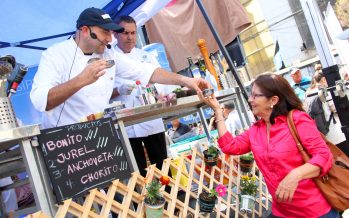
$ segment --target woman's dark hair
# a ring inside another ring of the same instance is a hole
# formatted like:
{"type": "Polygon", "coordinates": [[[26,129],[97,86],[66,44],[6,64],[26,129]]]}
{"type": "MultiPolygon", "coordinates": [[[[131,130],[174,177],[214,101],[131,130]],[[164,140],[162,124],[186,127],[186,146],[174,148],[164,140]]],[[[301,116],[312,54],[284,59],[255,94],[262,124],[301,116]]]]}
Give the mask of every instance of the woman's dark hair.
{"type": "Polygon", "coordinates": [[[271,116],[270,117],[270,123],[273,124],[275,123],[274,118],[280,115],[287,115],[289,111],[293,109],[297,109],[303,111],[304,111],[301,100],[297,96],[287,80],[281,76],[276,74],[266,73],[267,74],[262,74],[258,76],[252,84],[253,85],[257,85],[261,92],[269,98],[273,96],[278,96],[279,100],[277,104],[273,107],[271,116]]]}

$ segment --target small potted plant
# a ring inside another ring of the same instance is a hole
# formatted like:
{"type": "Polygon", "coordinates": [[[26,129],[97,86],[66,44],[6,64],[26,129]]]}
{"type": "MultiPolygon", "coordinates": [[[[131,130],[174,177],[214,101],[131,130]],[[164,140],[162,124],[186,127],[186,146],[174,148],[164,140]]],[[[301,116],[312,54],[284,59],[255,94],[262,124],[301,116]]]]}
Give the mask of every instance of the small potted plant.
{"type": "Polygon", "coordinates": [[[160,192],[160,188],[164,185],[168,185],[170,181],[168,177],[166,176],[161,176],[160,179],[154,178],[151,181],[146,187],[147,192],[144,199],[145,206],[146,212],[146,217],[149,218],[155,218],[159,217],[159,218],[163,217],[163,210],[165,203],[165,199],[160,192]]]}
{"type": "Polygon", "coordinates": [[[216,199],[217,201],[217,196],[222,197],[226,195],[227,190],[225,186],[221,184],[214,189],[211,189],[210,192],[208,192],[204,191],[199,194],[199,200],[200,212],[212,213],[210,212],[212,212],[215,205],[216,199]]]}
{"type": "Polygon", "coordinates": [[[255,202],[255,198],[258,188],[257,182],[255,176],[246,175],[242,175],[241,177],[240,184],[240,212],[242,213],[246,213],[251,214],[254,208],[255,202]]]}
{"type": "Polygon", "coordinates": [[[247,173],[251,172],[254,162],[254,158],[252,154],[253,153],[247,153],[249,154],[242,155],[239,157],[240,167],[241,172],[246,173],[247,173]]]}
{"type": "Polygon", "coordinates": [[[204,161],[207,166],[215,166],[217,163],[219,156],[220,151],[219,150],[217,147],[212,145],[207,149],[203,151],[204,157],[204,161]]]}
{"type": "Polygon", "coordinates": [[[217,165],[217,163],[219,156],[220,152],[218,148],[216,146],[216,142],[214,137],[210,137],[209,140],[209,144],[208,149],[207,149],[203,151],[204,157],[204,161],[207,167],[208,165],[209,167],[217,165]]]}

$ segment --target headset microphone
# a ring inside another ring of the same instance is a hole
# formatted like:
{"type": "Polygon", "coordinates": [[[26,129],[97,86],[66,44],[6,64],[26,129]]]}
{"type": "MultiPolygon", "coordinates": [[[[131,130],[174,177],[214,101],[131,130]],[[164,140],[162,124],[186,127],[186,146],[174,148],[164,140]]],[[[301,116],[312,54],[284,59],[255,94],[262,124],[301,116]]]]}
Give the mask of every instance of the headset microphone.
{"type": "Polygon", "coordinates": [[[90,37],[93,39],[95,39],[99,41],[99,42],[103,44],[109,49],[111,49],[111,45],[110,44],[106,44],[100,40],[98,39],[97,35],[93,32],[92,31],[89,27],[90,35],[90,37]]]}

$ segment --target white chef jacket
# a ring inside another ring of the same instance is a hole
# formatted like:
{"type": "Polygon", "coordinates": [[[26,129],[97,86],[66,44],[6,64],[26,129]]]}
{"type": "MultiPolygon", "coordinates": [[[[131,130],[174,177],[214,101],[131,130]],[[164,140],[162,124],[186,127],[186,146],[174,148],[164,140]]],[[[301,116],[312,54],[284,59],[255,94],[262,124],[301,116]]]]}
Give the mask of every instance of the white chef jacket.
{"type": "MultiPolygon", "coordinates": [[[[133,138],[144,137],[166,131],[165,130],[163,121],[160,117],[159,119],[152,120],[126,127],[126,130],[129,138],[133,138]]],[[[137,48],[133,48],[130,53],[123,53],[132,59],[137,60],[137,64],[141,66],[145,63],[152,64],[156,68],[160,66],[156,58],[151,55],[145,51],[137,48]]],[[[131,108],[140,105],[139,99],[137,97],[137,92],[135,88],[131,94],[132,95],[121,95],[111,100],[114,101],[120,101],[124,103],[127,108],[131,108]]],[[[124,83],[135,84],[135,80],[130,80],[120,79],[116,78],[114,85],[114,88],[118,88],[124,83]]],[[[160,84],[155,84],[156,89],[159,93],[168,94],[168,91],[164,85],[160,84]]],[[[115,44],[115,50],[120,53],[124,52],[115,44]]],[[[142,83],[142,85],[146,85],[148,83],[142,83]]]]}
{"type": "Polygon", "coordinates": [[[226,118],[225,123],[229,132],[233,134],[235,134],[236,130],[239,130],[243,129],[242,124],[239,117],[238,112],[235,110],[234,110],[230,112],[227,119],[226,118]]]}
{"type": "Polygon", "coordinates": [[[68,40],[55,44],[43,52],[38,70],[34,78],[32,88],[30,95],[31,100],[35,108],[43,113],[41,128],[48,128],[76,123],[87,116],[94,113],[102,112],[109,102],[113,89],[114,80],[115,76],[119,77],[139,79],[144,83],[148,83],[155,68],[150,64],[139,67],[135,65],[133,60],[119,53],[117,53],[112,49],[106,49],[103,54],[84,55],[80,48],[79,48],[72,37],[68,40]],[[87,64],[88,60],[95,57],[106,59],[114,59],[116,65],[106,70],[106,73],[95,82],[82,88],[63,103],[49,111],[45,111],[47,100],[49,90],[54,87],[67,81],[81,73],[87,64]]]}

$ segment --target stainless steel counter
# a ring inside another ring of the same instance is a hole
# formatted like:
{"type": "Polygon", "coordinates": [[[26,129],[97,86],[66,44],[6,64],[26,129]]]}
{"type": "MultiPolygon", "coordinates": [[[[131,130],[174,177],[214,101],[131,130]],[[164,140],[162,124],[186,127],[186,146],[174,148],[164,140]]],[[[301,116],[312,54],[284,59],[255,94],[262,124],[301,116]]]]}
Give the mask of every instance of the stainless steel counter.
{"type": "Polygon", "coordinates": [[[33,125],[20,127],[6,130],[4,131],[0,131],[0,152],[6,150],[14,145],[18,144],[22,139],[35,136],[40,134],[40,131],[38,123],[37,125],[33,125]]]}
{"type": "MultiPolygon", "coordinates": [[[[26,171],[29,176],[29,180],[26,178],[16,181],[12,184],[0,188],[0,193],[7,190],[20,186],[27,183],[30,181],[34,194],[36,205],[29,208],[21,209],[14,212],[13,215],[16,217],[25,213],[31,213],[40,209],[49,214],[54,214],[54,206],[53,195],[50,190],[51,190],[46,171],[45,166],[41,159],[40,153],[38,147],[36,147],[37,141],[31,138],[40,134],[39,124],[34,125],[24,126],[0,131],[0,178],[16,175],[18,173],[26,171]]],[[[0,208],[3,212],[5,208],[0,200],[0,208]]],[[[0,212],[0,217],[7,215],[0,212]]]]}
{"type": "MultiPolygon", "coordinates": [[[[205,105],[199,99],[197,95],[193,95],[195,96],[190,96],[177,99],[177,103],[173,105],[168,104],[164,103],[159,103],[148,105],[132,108],[126,108],[115,112],[116,119],[123,121],[125,126],[127,126],[146,121],[158,118],[166,118],[170,116],[182,115],[184,116],[191,113],[197,112],[200,107],[205,105]]],[[[235,91],[232,89],[228,89],[226,90],[216,91],[215,95],[218,99],[222,99],[226,97],[229,97],[235,94],[235,91]]]]}
{"type": "MultiPolygon", "coordinates": [[[[129,140],[125,127],[133,124],[155,119],[158,118],[166,118],[172,116],[177,116],[179,115],[184,116],[193,113],[199,112],[200,117],[204,122],[204,128],[208,138],[210,136],[209,133],[207,126],[208,126],[204,117],[203,106],[205,105],[199,99],[197,95],[191,96],[177,99],[176,104],[160,103],[148,105],[132,108],[128,108],[116,111],[114,113],[116,120],[115,122],[120,139],[127,149],[129,154],[132,166],[135,171],[139,170],[138,169],[129,140]]],[[[232,89],[228,89],[226,90],[216,91],[215,96],[219,99],[229,98],[233,97],[237,93],[232,89]]]]}

